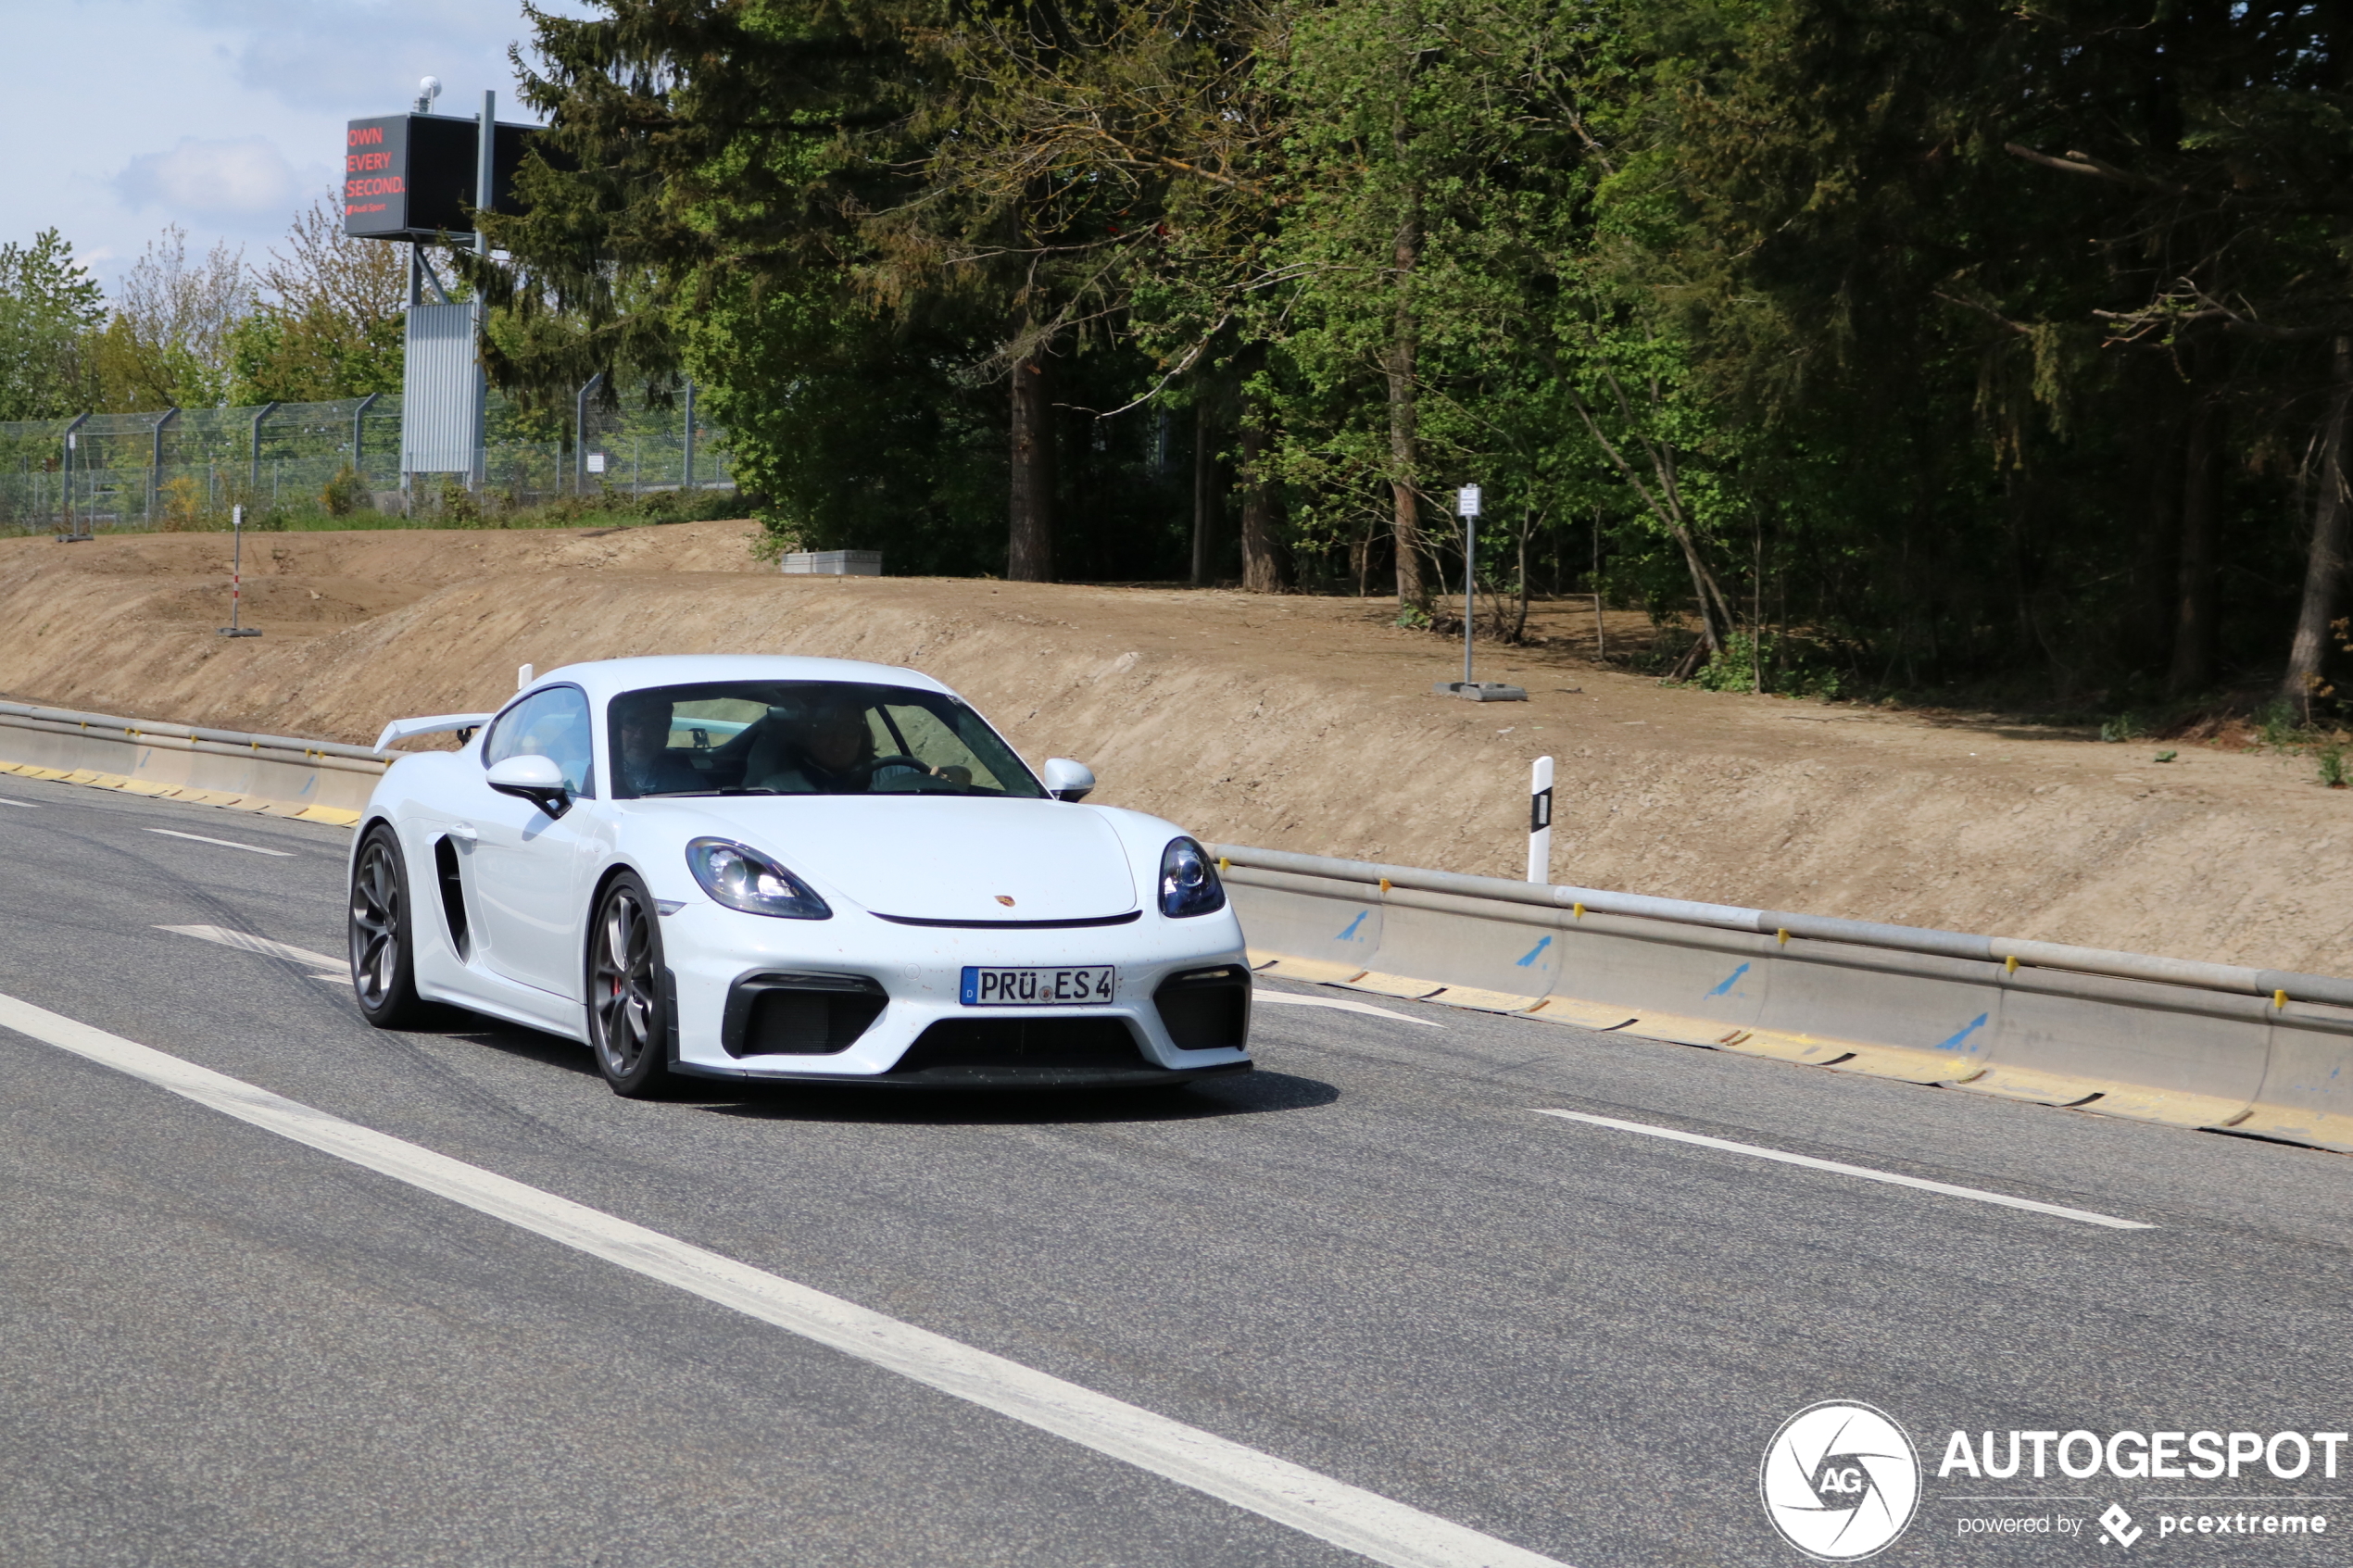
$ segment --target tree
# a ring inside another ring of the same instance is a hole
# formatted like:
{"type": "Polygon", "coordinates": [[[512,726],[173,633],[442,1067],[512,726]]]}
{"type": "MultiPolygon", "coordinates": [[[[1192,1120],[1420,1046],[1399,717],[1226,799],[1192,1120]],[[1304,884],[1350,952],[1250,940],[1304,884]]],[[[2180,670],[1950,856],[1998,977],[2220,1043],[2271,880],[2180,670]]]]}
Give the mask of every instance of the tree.
{"type": "Polygon", "coordinates": [[[490,362],[501,385],[555,406],[596,372],[661,391],[692,373],[780,536],[876,544],[927,570],[1223,577],[1229,533],[1248,587],[1333,581],[1338,559],[1425,609],[1460,558],[1439,499],[1466,479],[1488,484],[1481,591],[1581,574],[1607,543],[1612,586],[1698,630],[1684,670],[1724,657],[1763,685],[1768,612],[1870,687],[1956,685],[2120,705],[2242,678],[2311,696],[2344,587],[2353,344],[2353,44],[2337,8],[2179,0],[2130,22],[2081,0],[2007,9],[1942,0],[600,0],[591,17],[535,16],[531,99],[552,127],[522,177],[530,213],[487,223],[507,261],[460,263],[494,307],[490,362]]]}
{"type": "Polygon", "coordinates": [[[93,341],[105,318],[102,288],[73,256],[71,245],[53,227],[38,233],[29,247],[11,242],[0,246],[0,420],[53,419],[90,410],[97,395],[93,341]]]}
{"type": "Polygon", "coordinates": [[[510,330],[496,335],[488,362],[493,380],[528,395],[565,395],[600,373],[610,390],[633,378],[673,386],[690,339],[715,302],[733,301],[747,326],[779,319],[764,312],[772,294],[796,302],[786,317],[855,302],[859,216],[892,203],[907,185],[905,127],[923,75],[903,35],[915,18],[931,15],[923,0],[856,0],[843,7],[811,0],[766,0],[757,5],[602,0],[603,15],[577,19],[530,9],[535,67],[515,55],[524,101],[549,118],[540,154],[527,157],[517,180],[526,212],[482,220],[504,263],[460,256],[455,261],[510,330]]]}
{"type": "Polygon", "coordinates": [[[251,309],[253,290],[239,250],[222,242],[200,260],[188,259],[185,231],[174,224],[149,245],[123,278],[97,352],[107,408],[118,410],[220,406],[229,390],[231,339],[237,324],[251,309]]]}
{"type": "Polygon", "coordinates": [[[1447,202],[1448,187],[1484,159],[1478,108],[1456,97],[1453,29],[1446,18],[1428,19],[1418,0],[1343,0],[1297,7],[1283,36],[1277,91],[1288,101],[1286,169],[1291,197],[1273,247],[1275,266],[1296,281],[1267,307],[1293,312],[1283,347],[1302,381],[1283,409],[1287,471],[1291,479],[1339,502],[1309,509],[1332,533],[1353,533],[1372,520],[1353,515],[1378,501],[1393,547],[1396,595],[1402,606],[1426,609],[1431,598],[1422,526],[1425,451],[1420,424],[1425,319],[1433,287],[1443,292],[1447,232],[1463,209],[1447,202]],[[1360,390],[1378,386],[1377,404],[1360,390]]]}
{"type": "Polygon", "coordinates": [[[1859,636],[1881,644],[1888,668],[1995,669],[2024,652],[2045,662],[2060,690],[2118,678],[2163,682],[2178,696],[2208,688],[2233,659],[2259,658],[2264,623],[2293,613],[2282,558],[2324,532],[2295,521],[2289,474],[2330,418],[2330,344],[2346,323],[2346,28],[2334,7],[2240,6],[2192,0],[2123,27],[2111,8],[2067,4],[2020,10],[1873,0],[1780,0],[1738,13],[1693,4],[1654,11],[1653,35],[1673,58],[1667,163],[1689,221],[1646,258],[1655,286],[1678,295],[1712,392],[1783,449],[1870,454],[1878,496],[1832,482],[1837,503],[1816,512],[1815,580],[1859,636]]]}
{"type": "Polygon", "coordinates": [[[1052,576],[1055,373],[1073,349],[1115,337],[1139,289],[1166,263],[1161,254],[1174,220],[1194,230],[1193,248],[1228,239],[1235,211],[1249,207],[1249,182],[1236,171],[1265,134],[1245,83],[1258,13],[1214,0],[1117,0],[1088,7],[1042,1],[963,7],[912,34],[931,83],[909,129],[924,154],[917,178],[897,206],[875,212],[862,229],[874,249],[869,283],[895,306],[935,293],[995,302],[1004,326],[981,368],[1005,375],[1011,391],[1010,576],[1039,580],[1052,576]]]}
{"type": "Polygon", "coordinates": [[[321,198],[296,216],[282,251],[273,248],[257,278],[267,297],[231,331],[229,400],[237,404],[321,401],[398,391],[402,379],[407,285],[406,256],[401,246],[346,235],[334,201],[321,198]]]}

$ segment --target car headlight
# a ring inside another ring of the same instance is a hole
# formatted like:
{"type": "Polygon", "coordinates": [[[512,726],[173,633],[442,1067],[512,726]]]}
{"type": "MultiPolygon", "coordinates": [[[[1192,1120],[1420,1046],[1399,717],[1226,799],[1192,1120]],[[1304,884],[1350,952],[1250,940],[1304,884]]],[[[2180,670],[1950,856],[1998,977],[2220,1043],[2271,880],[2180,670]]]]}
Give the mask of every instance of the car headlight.
{"type": "Polygon", "coordinates": [[[723,839],[697,838],[686,847],[686,860],[698,884],[718,903],[745,912],[787,919],[829,920],[832,910],[822,897],[783,867],[745,846],[723,839]]]}
{"type": "Polygon", "coordinates": [[[1164,849],[1160,871],[1160,906],[1164,916],[1175,918],[1199,916],[1224,909],[1227,897],[1212,863],[1201,845],[1187,836],[1172,840],[1164,849]]]}

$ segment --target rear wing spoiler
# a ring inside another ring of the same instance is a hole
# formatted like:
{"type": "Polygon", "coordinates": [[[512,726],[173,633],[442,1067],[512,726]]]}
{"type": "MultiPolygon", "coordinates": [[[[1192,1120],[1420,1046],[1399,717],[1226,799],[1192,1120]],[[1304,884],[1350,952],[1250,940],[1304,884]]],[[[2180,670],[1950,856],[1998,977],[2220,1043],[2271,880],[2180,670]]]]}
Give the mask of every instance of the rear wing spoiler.
{"type": "Polygon", "coordinates": [[[396,720],[386,724],[376,739],[374,749],[382,752],[397,742],[419,735],[455,732],[459,734],[461,741],[472,731],[487,723],[496,715],[482,713],[419,717],[396,720]]]}

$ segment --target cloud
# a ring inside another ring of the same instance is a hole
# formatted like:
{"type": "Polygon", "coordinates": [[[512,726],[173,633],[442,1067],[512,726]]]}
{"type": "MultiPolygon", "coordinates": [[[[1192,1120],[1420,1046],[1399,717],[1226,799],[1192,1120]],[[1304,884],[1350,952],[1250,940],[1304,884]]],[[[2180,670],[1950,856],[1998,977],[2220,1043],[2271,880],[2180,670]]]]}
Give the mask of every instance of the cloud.
{"type": "Polygon", "coordinates": [[[134,157],[115,181],[118,191],[132,207],[158,206],[174,212],[213,218],[278,217],[293,210],[306,193],[305,182],[272,142],[258,137],[228,141],[208,141],[183,137],[171,150],[134,157]]]}
{"type": "MultiPolygon", "coordinates": [[[[449,85],[441,112],[472,113],[484,87],[498,90],[503,119],[528,118],[514,100],[515,82],[506,51],[518,41],[528,43],[530,31],[517,0],[346,0],[321,6],[314,0],[185,0],[189,15],[220,34],[241,86],[274,95],[287,104],[347,118],[405,109],[420,77],[434,73],[449,85]]],[[[547,8],[570,15],[585,7],[557,0],[547,8]]]]}

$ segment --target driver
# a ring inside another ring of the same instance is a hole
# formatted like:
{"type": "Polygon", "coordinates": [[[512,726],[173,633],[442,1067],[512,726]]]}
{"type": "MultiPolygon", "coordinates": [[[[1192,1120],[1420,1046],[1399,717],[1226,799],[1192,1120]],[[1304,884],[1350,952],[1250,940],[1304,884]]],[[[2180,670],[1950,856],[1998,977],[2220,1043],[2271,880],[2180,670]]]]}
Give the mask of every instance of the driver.
{"type": "Polygon", "coordinates": [[[786,765],[759,782],[777,793],[864,793],[872,781],[869,765],[875,759],[875,740],[862,704],[836,696],[821,702],[804,719],[786,746],[786,765]]]}
{"type": "Polygon", "coordinates": [[[619,771],[624,789],[638,796],[707,790],[710,786],[694,767],[667,749],[673,712],[671,702],[658,692],[635,692],[615,698],[612,706],[617,741],[619,771]]]}

